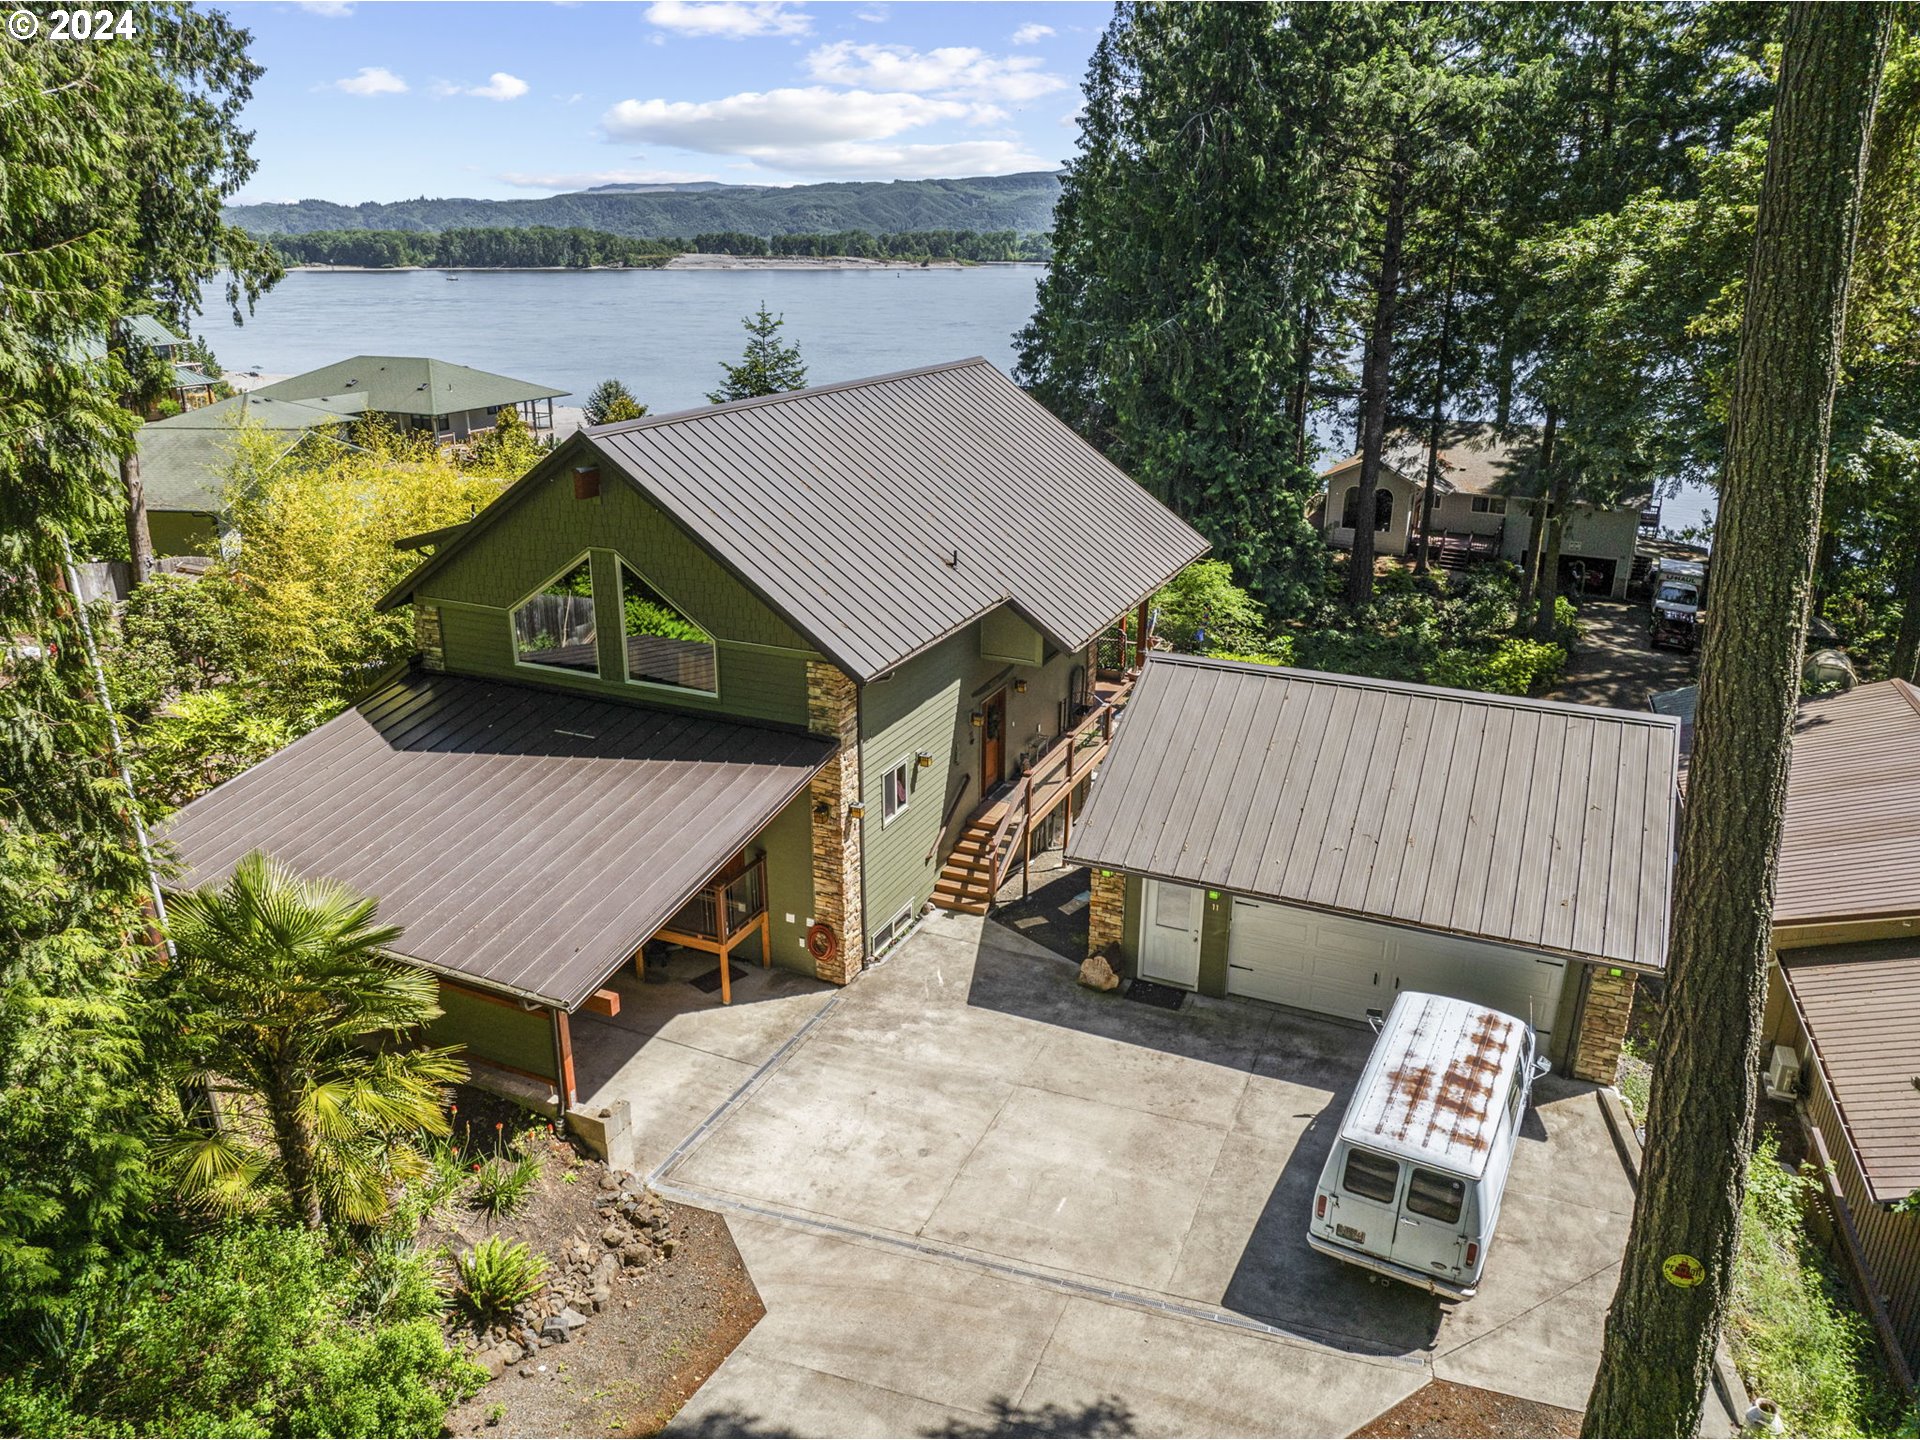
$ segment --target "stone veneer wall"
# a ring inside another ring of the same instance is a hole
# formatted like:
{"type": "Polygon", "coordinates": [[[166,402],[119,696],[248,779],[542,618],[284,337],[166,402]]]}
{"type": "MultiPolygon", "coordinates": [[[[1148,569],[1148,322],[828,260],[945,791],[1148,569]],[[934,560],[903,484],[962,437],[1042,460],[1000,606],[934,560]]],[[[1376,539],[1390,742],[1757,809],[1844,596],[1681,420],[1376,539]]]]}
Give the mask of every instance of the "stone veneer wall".
{"type": "Polygon", "coordinates": [[[1121,872],[1096,868],[1091,871],[1088,923],[1088,955],[1100,954],[1110,946],[1118,948],[1123,941],[1125,916],[1126,876],[1121,872]]]}
{"type": "Polygon", "coordinates": [[[830,664],[812,660],[807,667],[808,727],[813,734],[838,741],[839,752],[811,781],[812,862],[815,920],[831,927],[839,941],[833,958],[815,965],[819,979],[845,985],[862,969],[865,947],[862,895],[861,828],[864,822],[848,818],[848,807],[860,802],[861,790],[857,687],[849,677],[830,664]]]}
{"type": "Polygon", "coordinates": [[[422,658],[423,668],[432,671],[444,671],[446,667],[440,609],[434,605],[414,604],[413,615],[416,646],[422,658]]]}
{"type": "Polygon", "coordinates": [[[1580,1027],[1575,1039],[1571,1073],[1573,1078],[1610,1085],[1615,1082],[1620,1054],[1627,1032],[1632,1006],[1635,982],[1633,973],[1590,967],[1585,1000],[1580,1013],[1580,1027]]]}

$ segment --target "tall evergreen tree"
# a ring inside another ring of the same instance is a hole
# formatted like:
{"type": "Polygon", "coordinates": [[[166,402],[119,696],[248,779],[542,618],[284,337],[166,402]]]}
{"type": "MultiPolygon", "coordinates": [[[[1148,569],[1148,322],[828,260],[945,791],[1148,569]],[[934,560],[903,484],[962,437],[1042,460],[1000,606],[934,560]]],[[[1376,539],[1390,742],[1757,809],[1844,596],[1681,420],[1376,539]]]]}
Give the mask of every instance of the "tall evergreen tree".
{"type": "Polygon", "coordinates": [[[798,348],[783,341],[779,333],[784,325],[784,316],[773,316],[762,302],[756,314],[742,318],[749,338],[741,363],[736,365],[721,363],[727,378],[720,388],[707,396],[715,404],[741,399],[770,395],[805,388],[807,381],[806,370],[798,348]]]}
{"type": "Polygon", "coordinates": [[[1267,600],[1298,601],[1318,568],[1319,542],[1305,518],[1317,486],[1305,443],[1303,376],[1313,369],[1313,316],[1330,301],[1333,276],[1352,256],[1358,186],[1338,165],[1335,142],[1351,110],[1350,92],[1377,20],[1370,8],[1263,3],[1239,5],[1122,4],[1091,58],[1076,154],[1067,167],[1052,236],[1054,260],[1019,342],[1018,379],[1206,535],[1219,556],[1267,600]]]}
{"type": "Polygon", "coordinates": [[[583,420],[586,425],[593,426],[641,418],[648,414],[648,408],[637,400],[629,388],[617,378],[609,378],[599,383],[590,393],[583,409],[583,420]]]}
{"type": "Polygon", "coordinates": [[[1755,1099],[1761,1015],[1770,950],[1772,901],[1835,386],[1840,368],[1848,281],[1871,118],[1889,31],[1891,7],[1867,2],[1794,7],[1787,16],[1780,84],[1757,220],[1730,412],[1722,514],[1715,554],[1715,607],[1704,650],[1699,711],[1678,860],[1669,978],[1647,1116],[1647,1146],[1629,1240],[1582,1429],[1590,1437],[1694,1434],[1730,1289],[1755,1099]]]}

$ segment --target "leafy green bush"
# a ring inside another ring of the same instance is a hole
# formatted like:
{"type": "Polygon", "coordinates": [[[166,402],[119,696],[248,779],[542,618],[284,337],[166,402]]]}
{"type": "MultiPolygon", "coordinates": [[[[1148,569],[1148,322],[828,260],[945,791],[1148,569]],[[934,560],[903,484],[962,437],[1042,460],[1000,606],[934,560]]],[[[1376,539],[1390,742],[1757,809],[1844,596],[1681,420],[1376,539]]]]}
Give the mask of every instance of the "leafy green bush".
{"type": "Polygon", "coordinates": [[[1219,560],[1201,560],[1183,569],[1153,599],[1159,613],[1155,631],[1181,653],[1262,652],[1268,643],[1267,622],[1262,606],[1234,581],[1230,566],[1219,560]]]}
{"type": "Polygon", "coordinates": [[[202,1240],[178,1258],[135,1266],[84,1291],[51,1319],[35,1359],[0,1386],[0,1432],[184,1435],[439,1435],[448,1406],[477,1389],[484,1372],[447,1348],[435,1320],[442,1300],[420,1257],[395,1254],[386,1263],[416,1270],[415,1277],[385,1287],[379,1316],[355,1320],[365,1272],[353,1256],[329,1254],[322,1237],[296,1229],[258,1228],[222,1232],[202,1240]]]}
{"type": "Polygon", "coordinates": [[[540,1292],[548,1262],[522,1242],[510,1242],[495,1234],[455,1259],[455,1266],[467,1303],[481,1318],[499,1317],[540,1292]]]}
{"type": "Polygon", "coordinates": [[[1803,1229],[1803,1215],[1822,1187],[1810,1172],[1789,1170],[1779,1162],[1777,1138],[1770,1133],[1755,1151],[1743,1212],[1727,1331],[1733,1358],[1752,1391],[1778,1402],[1791,1434],[1819,1437],[1884,1434],[1901,1421],[1901,1409],[1877,1363],[1872,1338],[1803,1229]]]}
{"type": "Polygon", "coordinates": [[[1535,694],[1550,688],[1564,670],[1568,654],[1561,646],[1508,635],[1500,640],[1490,655],[1463,650],[1448,651],[1439,656],[1430,672],[1432,683],[1457,688],[1520,696],[1535,694]]]}
{"type": "Polygon", "coordinates": [[[497,1217],[513,1213],[523,1203],[528,1191],[540,1178],[542,1167],[538,1155],[528,1154],[512,1157],[503,1154],[494,1156],[483,1163],[474,1174],[472,1193],[475,1207],[490,1216],[497,1217]]]}
{"type": "Polygon", "coordinates": [[[135,769],[142,793],[164,809],[173,809],[276,752],[325,716],[321,714],[290,717],[262,700],[253,686],[224,685],[179,695],[164,712],[134,729],[135,769]]]}

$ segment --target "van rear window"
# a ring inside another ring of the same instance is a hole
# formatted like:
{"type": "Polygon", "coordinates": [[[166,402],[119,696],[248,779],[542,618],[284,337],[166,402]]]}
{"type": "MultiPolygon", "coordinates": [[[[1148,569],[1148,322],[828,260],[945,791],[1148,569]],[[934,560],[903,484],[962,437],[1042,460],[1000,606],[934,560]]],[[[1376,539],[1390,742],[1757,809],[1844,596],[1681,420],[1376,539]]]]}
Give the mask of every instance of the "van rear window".
{"type": "Polygon", "coordinates": [[[1416,1214],[1448,1223],[1457,1222],[1461,1216],[1465,1183],[1459,1179],[1416,1167],[1410,1177],[1405,1207],[1416,1214]]]}
{"type": "Polygon", "coordinates": [[[1361,1149],[1350,1150],[1342,1182],[1343,1191],[1381,1203],[1392,1203],[1397,1195],[1400,1168],[1398,1162],[1361,1149]]]}

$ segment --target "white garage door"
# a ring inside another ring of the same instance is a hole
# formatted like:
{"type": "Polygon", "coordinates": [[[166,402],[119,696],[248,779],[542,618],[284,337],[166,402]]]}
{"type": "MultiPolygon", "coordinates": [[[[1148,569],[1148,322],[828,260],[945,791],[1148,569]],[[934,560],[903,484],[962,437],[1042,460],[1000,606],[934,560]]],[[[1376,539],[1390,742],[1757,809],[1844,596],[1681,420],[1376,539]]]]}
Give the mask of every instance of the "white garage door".
{"type": "Polygon", "coordinates": [[[1352,1019],[1364,1019],[1369,1010],[1387,1010],[1400,989],[1427,991],[1485,1004],[1530,1021],[1540,1035],[1542,1053],[1547,1051],[1567,969],[1567,962],[1482,942],[1325,915],[1280,904],[1234,899],[1229,946],[1228,992],[1352,1019]]]}

